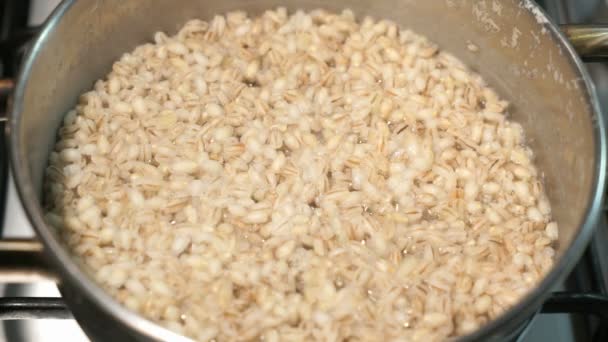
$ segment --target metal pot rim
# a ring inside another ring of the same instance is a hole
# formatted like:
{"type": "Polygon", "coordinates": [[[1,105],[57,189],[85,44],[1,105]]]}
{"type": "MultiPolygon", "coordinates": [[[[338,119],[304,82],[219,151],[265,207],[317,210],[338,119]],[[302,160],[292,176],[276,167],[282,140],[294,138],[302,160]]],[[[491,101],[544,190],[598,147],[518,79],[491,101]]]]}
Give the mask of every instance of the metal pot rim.
{"type": "MultiPolygon", "coordinates": [[[[47,254],[54,264],[62,277],[72,283],[98,306],[136,331],[160,340],[189,340],[125,308],[104,291],[101,287],[78,266],[69,253],[55,238],[45,223],[28,168],[19,152],[21,148],[17,135],[9,132],[17,132],[20,126],[22,105],[26,86],[30,73],[40,51],[57,25],[76,0],[64,0],[48,18],[21,66],[9,114],[9,123],[7,133],[9,137],[11,169],[14,177],[18,194],[28,219],[43,242],[47,254]]],[[[514,306],[497,318],[489,322],[473,333],[460,338],[461,341],[486,340],[502,327],[517,323],[524,316],[533,314],[548,295],[553,286],[567,275],[580,258],[593,233],[601,212],[606,180],[606,153],[607,147],[605,126],[593,82],[582,61],[566,38],[540,7],[536,3],[526,0],[530,5],[526,11],[529,16],[540,13],[546,18],[545,26],[568,55],[572,64],[582,77],[587,95],[587,100],[593,116],[589,119],[594,121],[594,134],[596,163],[594,173],[593,191],[589,195],[585,218],[577,235],[559,261],[540,283],[514,306]]]]}
{"type": "Polygon", "coordinates": [[[20,156],[20,144],[17,134],[10,134],[17,131],[20,124],[22,106],[26,84],[33,66],[36,62],[37,56],[47,41],[48,37],[71,7],[75,4],[76,0],[63,0],[55,9],[45,22],[34,43],[29,50],[20,68],[11,106],[8,113],[9,121],[7,128],[7,133],[9,137],[9,149],[11,169],[15,180],[17,192],[29,221],[42,241],[47,255],[55,266],[62,279],[66,279],[101,308],[134,330],[162,341],[174,340],[192,341],[187,338],[177,334],[125,308],[104,291],[101,287],[78,266],[69,253],[55,238],[43,219],[42,209],[38,202],[35,190],[31,181],[31,176],[27,167],[20,156]]]}

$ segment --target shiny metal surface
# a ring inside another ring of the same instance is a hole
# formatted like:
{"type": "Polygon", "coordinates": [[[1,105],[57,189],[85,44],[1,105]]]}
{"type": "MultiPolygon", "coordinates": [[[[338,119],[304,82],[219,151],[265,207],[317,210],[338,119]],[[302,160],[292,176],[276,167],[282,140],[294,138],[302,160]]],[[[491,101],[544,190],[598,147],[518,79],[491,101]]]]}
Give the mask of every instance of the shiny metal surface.
{"type": "Polygon", "coordinates": [[[71,319],[73,318],[62,298],[50,298],[14,297],[12,298],[0,298],[0,320],[12,320],[35,319],[46,319],[50,318],[55,319],[71,319]]]}
{"type": "Polygon", "coordinates": [[[55,273],[49,266],[42,252],[43,248],[42,244],[37,240],[25,239],[4,239],[0,241],[0,278],[3,282],[10,283],[20,283],[35,282],[43,280],[59,281],[55,273]]]}
{"type": "Polygon", "coordinates": [[[228,0],[217,2],[198,0],[164,1],[160,0],[137,1],[84,1],[66,0],[58,8],[47,23],[25,61],[15,92],[9,130],[12,165],[21,199],[31,221],[44,245],[48,258],[54,265],[64,284],[62,292],[76,318],[91,336],[102,339],[126,337],[137,340],[179,340],[183,338],[125,309],[106,294],[81,268],[64,247],[57,233],[44,223],[40,201],[44,169],[63,115],[76,101],[79,94],[92,87],[93,82],[108,72],[113,61],[137,45],[151,40],[153,32],[163,30],[172,33],[189,18],[210,18],[213,14],[239,9],[254,13],[280,5],[292,9],[326,8],[337,11],[349,7],[357,14],[391,19],[432,39],[477,71],[504,97],[511,100],[510,115],[524,126],[528,142],[536,153],[536,162],[543,174],[560,232],[556,266],[540,285],[511,310],[462,340],[502,340],[514,332],[520,324],[536,311],[554,284],[565,277],[578,259],[588,242],[598,217],[605,183],[606,149],[604,122],[599,113],[594,89],[581,61],[564,37],[535,4],[526,0],[484,1],[452,0],[417,1],[405,0],[364,1],[276,0],[228,0]],[[428,25],[440,16],[442,25],[428,25]],[[472,43],[480,49],[474,52],[466,48],[472,43]]]}
{"type": "Polygon", "coordinates": [[[6,96],[13,90],[14,86],[14,81],[11,79],[0,79],[0,96],[6,96]]]}
{"type": "Polygon", "coordinates": [[[608,25],[592,24],[594,25],[563,25],[560,27],[572,45],[582,58],[587,61],[595,61],[606,60],[608,57],[608,25]]]}
{"type": "Polygon", "coordinates": [[[4,113],[4,108],[6,108],[5,103],[7,98],[12,91],[14,87],[14,81],[10,79],[0,79],[0,122],[4,122],[7,120],[6,115],[5,111],[4,113]]]}

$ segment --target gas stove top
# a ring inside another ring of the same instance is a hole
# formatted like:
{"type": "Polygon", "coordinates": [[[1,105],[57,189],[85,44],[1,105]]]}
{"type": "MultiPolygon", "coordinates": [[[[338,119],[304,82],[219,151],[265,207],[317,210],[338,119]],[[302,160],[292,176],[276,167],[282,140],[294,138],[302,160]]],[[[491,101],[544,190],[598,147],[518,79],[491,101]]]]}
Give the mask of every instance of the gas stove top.
{"type": "MultiPolygon", "coordinates": [[[[61,0],[0,0],[0,44],[0,79],[14,77],[27,42],[46,17],[61,0]]],[[[536,316],[517,340],[526,342],[531,341],[547,341],[566,342],[575,341],[608,340],[608,327],[584,315],[552,314],[542,314],[536,316]]],[[[592,242],[578,265],[564,284],[557,284],[555,290],[564,290],[580,292],[591,292],[607,294],[608,276],[608,224],[604,216],[592,242]]],[[[0,341],[77,341],[81,342],[89,341],[74,320],[24,320],[4,321],[0,322],[0,341]]],[[[608,23],[608,3],[600,0],[544,0],[539,2],[558,23],[608,23]]],[[[0,183],[0,203],[4,208],[0,213],[0,220],[3,224],[0,228],[3,237],[30,237],[34,234],[20,204],[11,178],[6,182],[0,183]]],[[[26,296],[31,297],[54,297],[60,295],[54,283],[37,283],[26,285],[16,284],[5,286],[0,285],[0,297],[26,296]]],[[[587,64],[596,84],[602,107],[608,109],[608,64],[587,64]]],[[[6,179],[7,166],[0,162],[0,180],[6,179]]],[[[4,105],[0,101],[0,112],[4,105]]]]}

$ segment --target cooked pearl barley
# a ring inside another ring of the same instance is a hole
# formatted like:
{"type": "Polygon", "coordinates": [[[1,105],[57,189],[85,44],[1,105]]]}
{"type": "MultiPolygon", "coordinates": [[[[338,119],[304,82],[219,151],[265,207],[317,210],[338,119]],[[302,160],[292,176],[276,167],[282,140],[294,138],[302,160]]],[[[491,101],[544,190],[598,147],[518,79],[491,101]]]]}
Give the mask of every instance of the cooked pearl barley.
{"type": "Polygon", "coordinates": [[[60,152],[60,156],[64,161],[69,162],[77,162],[80,160],[81,156],[80,152],[76,149],[72,148],[69,148],[65,149],[60,152]]]}
{"type": "Polygon", "coordinates": [[[492,300],[490,296],[486,295],[480,297],[476,300],[474,304],[476,312],[481,313],[487,312],[490,308],[492,303],[492,300]]]}
{"type": "Polygon", "coordinates": [[[545,232],[547,236],[548,237],[552,240],[557,240],[558,236],[558,228],[557,223],[553,222],[549,222],[551,223],[548,223],[545,229],[545,232]]]}
{"type": "Polygon", "coordinates": [[[224,115],[224,110],[221,106],[216,103],[211,103],[207,105],[206,108],[207,113],[211,116],[218,117],[224,115]]]}
{"type": "Polygon", "coordinates": [[[276,257],[279,259],[283,259],[287,257],[292,253],[296,246],[296,242],[297,241],[291,240],[285,243],[276,250],[276,257]]]}
{"type": "Polygon", "coordinates": [[[521,126],[505,118],[507,103],[458,60],[414,32],[399,29],[394,23],[366,18],[359,24],[350,10],[337,15],[320,10],[290,14],[283,7],[250,19],[244,12],[232,12],[208,22],[193,19],[173,38],[157,32],[151,42],[125,54],[64,119],[55,151],[51,155],[45,183],[47,218],[104,288],[122,304],[180,334],[203,341],[423,340],[439,341],[474,331],[515,303],[551,269],[555,252],[550,244],[559,238],[557,224],[551,221],[551,209],[524,141],[521,126]]]}

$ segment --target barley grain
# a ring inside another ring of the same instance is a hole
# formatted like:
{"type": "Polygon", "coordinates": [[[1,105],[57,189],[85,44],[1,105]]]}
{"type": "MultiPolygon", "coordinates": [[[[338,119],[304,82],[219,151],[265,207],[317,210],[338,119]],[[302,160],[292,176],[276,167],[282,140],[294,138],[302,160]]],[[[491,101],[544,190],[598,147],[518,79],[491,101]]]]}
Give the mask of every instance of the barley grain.
{"type": "Polygon", "coordinates": [[[281,341],[326,340],[446,340],[475,330],[519,300],[552,268],[555,251],[551,244],[559,238],[557,222],[551,221],[551,209],[519,124],[506,119],[507,104],[474,73],[425,38],[389,22],[366,18],[358,23],[350,10],[337,14],[321,10],[289,14],[280,7],[251,18],[241,11],[215,16],[210,22],[191,20],[172,38],[159,31],[149,43],[125,54],[64,119],[55,151],[51,153],[45,180],[47,219],[100,284],[123,305],[181,334],[204,341],[249,340],[281,341]]]}

